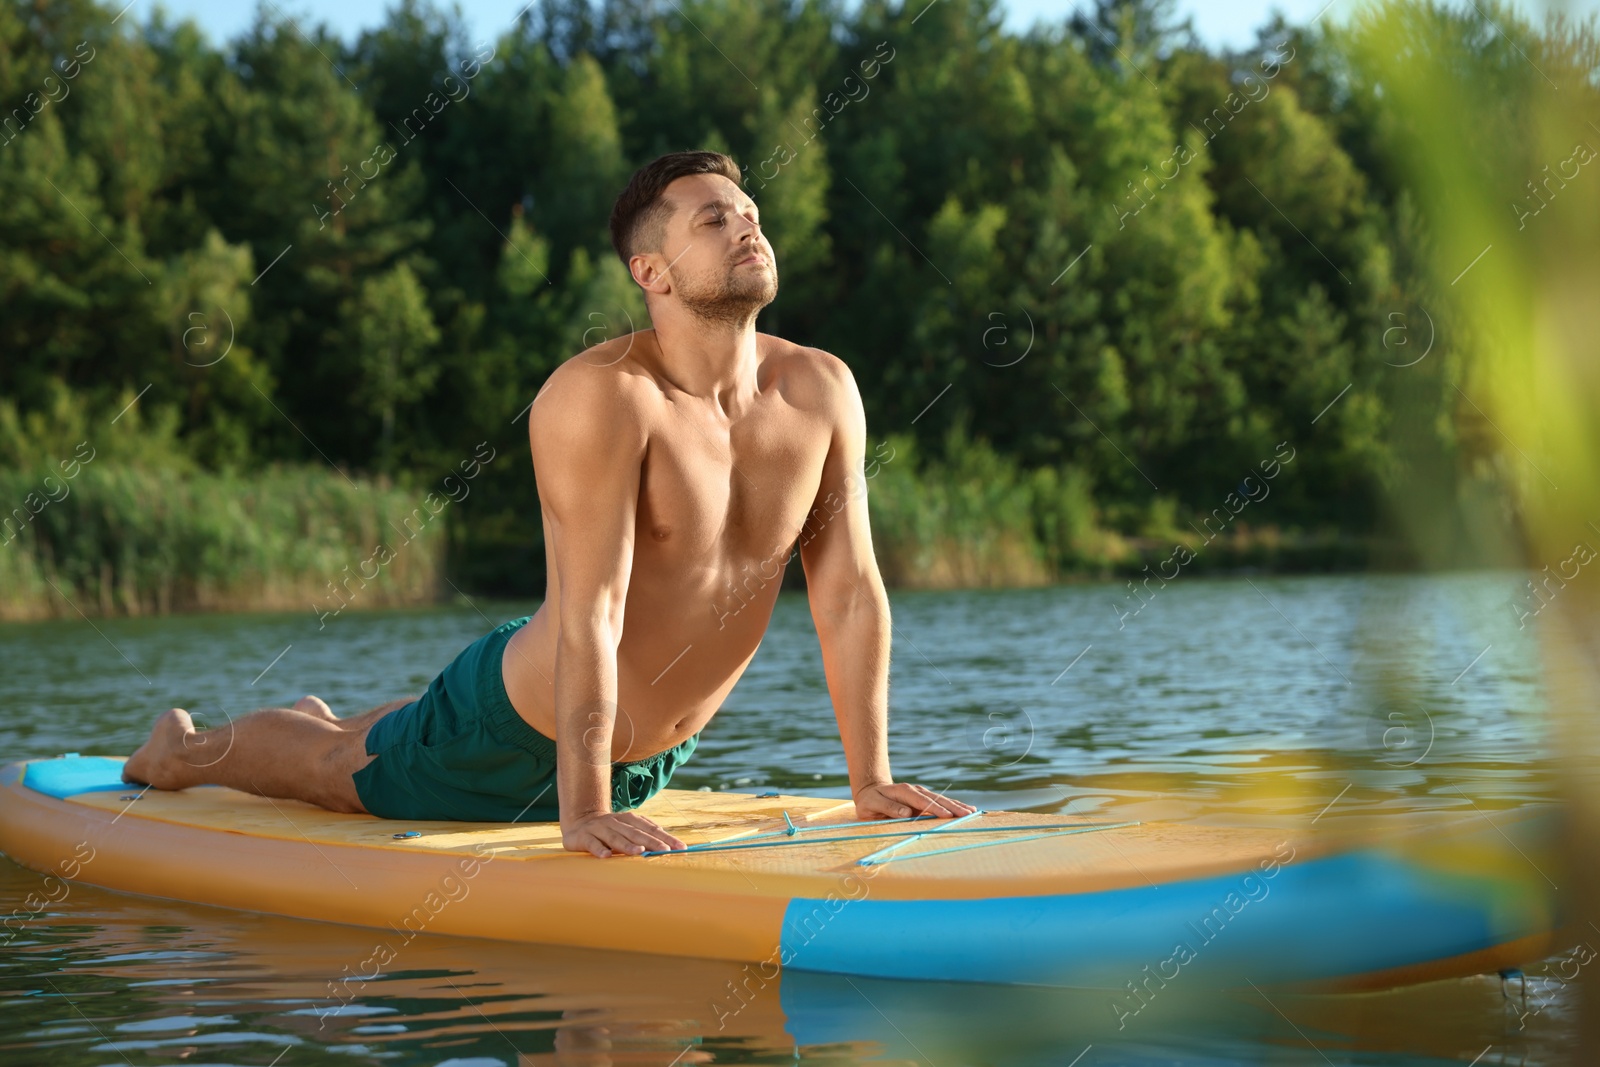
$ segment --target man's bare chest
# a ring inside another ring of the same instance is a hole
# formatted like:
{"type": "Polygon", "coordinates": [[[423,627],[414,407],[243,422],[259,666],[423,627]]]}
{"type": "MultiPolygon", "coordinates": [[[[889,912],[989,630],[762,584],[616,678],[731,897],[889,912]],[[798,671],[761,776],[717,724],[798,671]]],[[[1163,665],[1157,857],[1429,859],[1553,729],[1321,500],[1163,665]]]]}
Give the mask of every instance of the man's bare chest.
{"type": "Polygon", "coordinates": [[[708,562],[721,558],[760,557],[779,552],[792,543],[816,497],[829,446],[830,428],[820,417],[775,403],[769,411],[752,413],[729,425],[691,415],[668,419],[652,432],[643,461],[637,512],[636,550],[652,548],[674,555],[682,553],[708,562]]]}

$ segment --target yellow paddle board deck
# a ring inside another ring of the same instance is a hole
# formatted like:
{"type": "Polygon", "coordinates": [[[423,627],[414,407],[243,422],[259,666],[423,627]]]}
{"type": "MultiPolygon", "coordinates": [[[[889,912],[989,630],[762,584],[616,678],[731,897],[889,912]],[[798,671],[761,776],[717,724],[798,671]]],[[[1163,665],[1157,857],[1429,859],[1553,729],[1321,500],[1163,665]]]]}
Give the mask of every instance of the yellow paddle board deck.
{"type": "MultiPolygon", "coordinates": [[[[391,930],[403,937],[432,933],[735,960],[850,974],[1120,988],[1145,973],[1204,966],[1218,980],[1372,986],[1488,970],[1538,957],[1554,923],[1554,905],[1538,877],[1505,862],[1506,842],[1480,831],[1414,836],[1398,848],[1288,834],[1281,830],[1177,824],[1126,824],[1068,816],[988,811],[970,819],[858,822],[851,802],[807,797],[665,790],[638,810],[690,845],[688,852],[602,859],[563,849],[557,823],[393,822],[213,787],[167,792],[117,784],[118,760],[85,757],[14,764],[0,770],[0,852],[47,875],[155,897],[391,930]]],[[[1539,848],[1550,827],[1528,824],[1518,847],[1539,848]]]]}

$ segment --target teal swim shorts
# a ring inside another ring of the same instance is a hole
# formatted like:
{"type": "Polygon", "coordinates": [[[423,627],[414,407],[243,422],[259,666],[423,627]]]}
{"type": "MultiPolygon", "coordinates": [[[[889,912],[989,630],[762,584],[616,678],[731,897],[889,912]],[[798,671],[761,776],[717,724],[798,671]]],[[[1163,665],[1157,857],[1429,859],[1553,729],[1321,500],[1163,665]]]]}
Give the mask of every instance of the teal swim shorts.
{"type": "MultiPolygon", "coordinates": [[[[420,698],[380,718],[369,730],[364,749],[376,758],[352,776],[357,793],[367,812],[385,819],[502,822],[558,821],[555,741],[534,729],[516,712],[505,690],[501,666],[504,648],[514,633],[532,617],[509,620],[467,647],[433,680],[420,698]]],[[[665,787],[673,771],[697,749],[699,732],[678,745],[644,759],[612,764],[612,809],[619,812],[637,807],[665,787]]]]}

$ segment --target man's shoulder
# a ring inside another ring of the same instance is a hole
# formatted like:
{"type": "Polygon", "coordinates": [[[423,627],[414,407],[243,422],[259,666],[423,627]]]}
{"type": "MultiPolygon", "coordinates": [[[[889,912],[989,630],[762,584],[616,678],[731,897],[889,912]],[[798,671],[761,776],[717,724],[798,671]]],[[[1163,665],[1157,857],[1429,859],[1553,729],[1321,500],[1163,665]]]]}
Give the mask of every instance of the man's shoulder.
{"type": "Polygon", "coordinates": [[[849,373],[847,364],[832,353],[817,347],[807,346],[772,334],[758,333],[757,337],[776,355],[799,366],[821,373],[836,375],[849,373]]]}
{"type": "Polygon", "coordinates": [[[572,434],[603,433],[621,445],[626,437],[637,437],[636,444],[643,445],[647,412],[648,384],[638,365],[628,359],[630,334],[588,348],[566,359],[551,372],[537,394],[529,424],[531,433],[551,435],[551,440],[569,438],[572,434]]]}
{"type": "Polygon", "coordinates": [[[639,400],[639,386],[648,384],[648,378],[637,361],[629,358],[639,344],[640,333],[636,332],[598,343],[563,360],[548,377],[540,393],[551,391],[560,393],[565,401],[587,405],[630,406],[639,400]]]}
{"type": "Polygon", "coordinates": [[[782,363],[786,378],[799,381],[811,387],[819,398],[831,403],[846,402],[855,392],[854,378],[847,363],[829,351],[820,348],[801,345],[773,335],[758,334],[782,363]]]}

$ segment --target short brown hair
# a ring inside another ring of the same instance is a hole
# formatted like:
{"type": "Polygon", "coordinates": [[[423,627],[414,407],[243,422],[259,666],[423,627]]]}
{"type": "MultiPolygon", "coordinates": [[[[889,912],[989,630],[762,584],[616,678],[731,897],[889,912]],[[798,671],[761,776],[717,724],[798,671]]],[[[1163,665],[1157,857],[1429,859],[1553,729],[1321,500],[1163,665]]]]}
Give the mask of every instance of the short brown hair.
{"type": "Polygon", "coordinates": [[[614,205],[609,222],[610,235],[614,249],[626,267],[633,255],[641,251],[659,250],[665,237],[665,224],[671,216],[671,207],[661,198],[665,188],[678,177],[699,174],[720,174],[742,186],[742,173],[732,158],[723,153],[710,151],[680,151],[660,156],[635,172],[614,205]]]}

